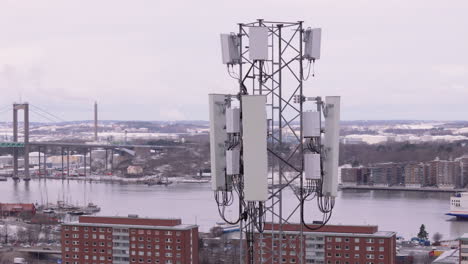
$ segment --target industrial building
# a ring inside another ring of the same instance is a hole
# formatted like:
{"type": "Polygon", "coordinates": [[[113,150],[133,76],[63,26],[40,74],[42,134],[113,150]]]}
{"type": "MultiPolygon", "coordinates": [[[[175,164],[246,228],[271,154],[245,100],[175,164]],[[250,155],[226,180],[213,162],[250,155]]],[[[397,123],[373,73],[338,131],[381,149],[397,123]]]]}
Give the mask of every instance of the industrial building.
{"type": "MultiPolygon", "coordinates": [[[[281,256],[272,256],[271,250],[257,251],[257,259],[263,258],[264,260],[274,258],[274,263],[301,263],[299,258],[302,254],[304,263],[333,264],[394,264],[396,260],[396,232],[378,231],[378,226],[326,225],[315,231],[311,231],[304,228],[303,237],[299,237],[301,226],[300,224],[284,224],[282,237],[279,236],[279,232],[278,225],[266,224],[263,239],[260,239],[260,234],[257,233],[257,248],[261,242],[265,249],[273,249],[282,248],[282,252],[281,256]]],[[[321,225],[312,225],[312,227],[318,227],[321,225]]]]}
{"type": "Polygon", "coordinates": [[[116,264],[131,263],[198,264],[198,226],[182,224],[181,219],[163,219],[141,218],[131,215],[127,217],[109,217],[81,216],[77,223],[66,223],[62,225],[61,238],[63,264],[76,264],[111,263],[116,264]]]}

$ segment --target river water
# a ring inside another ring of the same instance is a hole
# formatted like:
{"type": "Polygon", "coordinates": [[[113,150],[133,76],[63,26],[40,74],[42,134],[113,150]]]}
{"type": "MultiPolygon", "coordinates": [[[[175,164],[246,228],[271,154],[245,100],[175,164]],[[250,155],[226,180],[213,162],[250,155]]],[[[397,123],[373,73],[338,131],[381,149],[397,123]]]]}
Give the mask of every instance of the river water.
{"type": "MultiPolygon", "coordinates": [[[[0,182],[0,202],[13,202],[36,203],[54,202],[62,200],[81,205],[92,202],[101,207],[99,215],[114,216],[125,216],[129,214],[137,214],[142,217],[182,218],[183,223],[200,225],[201,231],[206,231],[217,222],[222,221],[218,213],[209,184],[180,183],[167,186],[148,186],[144,185],[94,182],[50,180],[32,180],[28,183],[23,182],[16,183],[10,179],[6,182],[0,182]]],[[[407,239],[416,235],[421,224],[425,224],[430,236],[436,232],[443,234],[443,239],[455,238],[468,231],[468,221],[455,221],[445,214],[449,209],[449,193],[390,191],[344,190],[339,192],[330,224],[379,225],[379,230],[388,231],[395,231],[400,235],[407,239]]],[[[297,203],[292,192],[286,192],[283,198],[285,211],[290,212],[297,203]]],[[[309,210],[317,208],[313,202],[307,205],[308,219],[318,215],[309,210]]],[[[228,210],[231,214],[237,210],[228,210]]],[[[296,222],[299,217],[292,217],[296,222]]]]}

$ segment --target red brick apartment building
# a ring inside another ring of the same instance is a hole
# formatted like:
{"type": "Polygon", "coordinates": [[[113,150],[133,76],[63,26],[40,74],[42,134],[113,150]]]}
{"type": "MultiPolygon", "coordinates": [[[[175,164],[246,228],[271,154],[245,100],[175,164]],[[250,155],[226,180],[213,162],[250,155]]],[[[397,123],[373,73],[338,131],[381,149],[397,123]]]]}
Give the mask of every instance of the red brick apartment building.
{"type": "Polygon", "coordinates": [[[0,203],[0,215],[5,217],[5,216],[26,217],[31,217],[35,215],[36,213],[36,208],[34,204],[9,203],[0,203]]]}
{"type": "Polygon", "coordinates": [[[163,264],[198,264],[198,225],[183,225],[180,219],[156,219],[132,217],[109,217],[81,216],[77,223],[66,223],[62,225],[61,233],[62,255],[62,263],[69,264],[114,264],[133,263],[138,264],[142,263],[163,264]]]}
{"type": "Polygon", "coordinates": [[[304,263],[308,264],[312,263],[317,264],[394,264],[396,260],[396,232],[378,231],[378,226],[360,226],[328,225],[323,227],[316,231],[311,231],[304,227],[304,234],[302,240],[299,235],[300,228],[300,224],[290,224],[283,227],[284,234],[281,238],[278,233],[278,226],[273,226],[270,224],[266,224],[262,240],[259,233],[256,236],[256,252],[261,252],[255,258],[260,259],[260,255],[270,263],[272,256],[274,259],[274,263],[300,263],[299,257],[303,256],[304,263]],[[282,251],[281,256],[274,256],[270,252],[278,252],[278,246],[282,246],[282,251]]]}

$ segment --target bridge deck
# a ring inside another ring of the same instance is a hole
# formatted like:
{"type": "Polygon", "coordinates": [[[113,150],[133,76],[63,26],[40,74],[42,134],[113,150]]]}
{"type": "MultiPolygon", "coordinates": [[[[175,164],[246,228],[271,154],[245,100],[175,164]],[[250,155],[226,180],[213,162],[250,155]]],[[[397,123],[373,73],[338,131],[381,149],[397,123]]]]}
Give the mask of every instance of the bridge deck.
{"type": "MultiPolygon", "coordinates": [[[[43,146],[54,147],[89,148],[102,148],[106,149],[125,148],[144,148],[159,149],[176,148],[180,148],[183,146],[173,146],[151,145],[139,145],[117,144],[97,144],[75,143],[53,142],[30,142],[29,145],[32,146],[43,146]]],[[[22,142],[0,142],[0,148],[22,148],[26,145],[22,142]]]]}

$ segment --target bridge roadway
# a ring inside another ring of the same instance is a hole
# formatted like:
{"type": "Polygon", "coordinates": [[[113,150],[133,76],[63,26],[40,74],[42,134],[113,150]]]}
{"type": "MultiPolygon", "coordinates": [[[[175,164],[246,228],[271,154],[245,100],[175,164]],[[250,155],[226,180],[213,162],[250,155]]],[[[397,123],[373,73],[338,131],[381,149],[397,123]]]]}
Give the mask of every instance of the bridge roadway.
{"type": "MultiPolygon", "coordinates": [[[[30,142],[28,146],[39,146],[54,147],[77,148],[102,148],[106,149],[127,148],[146,148],[157,149],[178,148],[182,148],[182,146],[148,145],[139,145],[117,144],[97,144],[77,143],[55,142],[30,142]]],[[[0,147],[7,148],[23,148],[26,143],[20,142],[0,142],[0,147]]]]}

